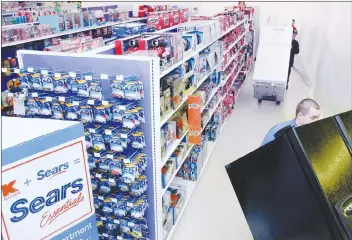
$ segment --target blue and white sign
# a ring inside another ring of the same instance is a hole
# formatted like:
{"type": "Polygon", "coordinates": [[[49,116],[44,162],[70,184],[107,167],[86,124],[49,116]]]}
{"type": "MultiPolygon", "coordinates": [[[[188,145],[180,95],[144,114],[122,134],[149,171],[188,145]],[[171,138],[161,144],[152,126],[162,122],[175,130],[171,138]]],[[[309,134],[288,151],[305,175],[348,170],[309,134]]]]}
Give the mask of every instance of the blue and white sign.
{"type": "MultiPolygon", "coordinates": [[[[80,137],[56,146],[36,153],[2,166],[2,237],[6,240],[40,239],[71,240],[94,240],[98,239],[89,171],[85,149],[85,141],[83,137],[80,137]]],[[[13,147],[13,150],[21,151],[26,151],[25,144],[13,147]]],[[[59,141],[53,139],[58,137],[55,133],[50,136],[45,136],[42,138],[50,138],[54,141],[59,141]]],[[[10,156],[16,157],[16,151],[11,154],[4,154],[5,157],[10,156]]],[[[35,139],[30,142],[38,140],[35,139]]]]}

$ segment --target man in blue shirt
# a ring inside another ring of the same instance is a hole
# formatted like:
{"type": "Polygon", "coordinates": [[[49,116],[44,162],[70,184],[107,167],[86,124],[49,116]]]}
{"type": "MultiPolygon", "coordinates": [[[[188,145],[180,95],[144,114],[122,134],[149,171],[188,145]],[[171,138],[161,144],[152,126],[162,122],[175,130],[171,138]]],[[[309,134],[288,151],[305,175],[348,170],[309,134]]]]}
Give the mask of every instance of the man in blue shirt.
{"type": "Polygon", "coordinates": [[[321,115],[320,106],[313,100],[308,98],[303,100],[297,105],[296,111],[296,115],[295,119],[288,121],[280,123],[271,128],[267,134],[266,135],[261,145],[262,146],[274,140],[275,138],[275,134],[282,129],[288,127],[288,126],[297,127],[317,121],[320,117],[321,115]]]}

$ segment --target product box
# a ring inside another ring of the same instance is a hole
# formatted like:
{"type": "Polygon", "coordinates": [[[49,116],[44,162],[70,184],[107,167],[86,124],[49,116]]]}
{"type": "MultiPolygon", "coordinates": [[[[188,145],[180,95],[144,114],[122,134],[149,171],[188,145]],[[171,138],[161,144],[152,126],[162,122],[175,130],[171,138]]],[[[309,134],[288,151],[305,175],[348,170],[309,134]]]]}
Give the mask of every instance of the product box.
{"type": "Polygon", "coordinates": [[[120,38],[122,39],[117,39],[115,42],[115,54],[118,55],[122,55],[129,54],[135,52],[139,50],[139,39],[141,38],[134,36],[129,36],[131,37],[120,38]]]}
{"type": "Polygon", "coordinates": [[[2,117],[3,130],[2,135],[4,140],[2,152],[2,240],[23,239],[46,239],[61,240],[84,229],[79,236],[86,239],[98,240],[94,205],[86,149],[83,125],[77,122],[26,118],[2,117]],[[17,209],[23,209],[20,211],[13,211],[17,209]]]}
{"type": "Polygon", "coordinates": [[[188,96],[188,114],[189,134],[189,142],[192,143],[196,144],[200,144],[201,140],[201,130],[202,132],[201,123],[201,97],[198,95],[188,96]]]}
{"type": "Polygon", "coordinates": [[[188,21],[189,19],[189,10],[185,8],[184,9],[180,9],[179,11],[180,19],[180,23],[183,23],[188,21]]]}
{"type": "Polygon", "coordinates": [[[182,35],[179,33],[163,33],[159,34],[153,33],[148,34],[143,34],[139,42],[139,50],[151,50],[155,51],[160,58],[160,64],[162,69],[166,68],[174,64],[182,59],[183,55],[183,50],[182,35]]]}
{"type": "Polygon", "coordinates": [[[180,11],[178,10],[174,10],[176,11],[171,11],[170,14],[170,27],[173,26],[180,24],[180,11]]]}
{"type": "Polygon", "coordinates": [[[185,55],[195,51],[197,46],[197,34],[184,34],[182,35],[183,43],[183,54],[185,55]]]}
{"type": "Polygon", "coordinates": [[[147,14],[147,25],[150,30],[151,28],[151,31],[155,30],[159,30],[164,29],[170,27],[170,13],[168,12],[153,12],[147,14]]]}
{"type": "Polygon", "coordinates": [[[124,24],[115,26],[112,27],[112,36],[120,38],[122,38],[134,35],[145,33],[147,30],[147,25],[143,23],[126,23],[128,24],[124,24]]]}

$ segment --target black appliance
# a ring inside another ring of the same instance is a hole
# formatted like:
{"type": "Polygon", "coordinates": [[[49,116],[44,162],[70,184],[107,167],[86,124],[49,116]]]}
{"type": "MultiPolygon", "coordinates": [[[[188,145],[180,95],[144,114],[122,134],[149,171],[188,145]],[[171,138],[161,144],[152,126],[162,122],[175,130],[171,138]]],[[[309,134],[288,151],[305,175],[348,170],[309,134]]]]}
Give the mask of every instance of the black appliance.
{"type": "Polygon", "coordinates": [[[277,136],[275,140],[226,166],[226,169],[253,236],[255,240],[352,240],[352,110],[345,113],[294,129],[291,128],[277,136]]]}

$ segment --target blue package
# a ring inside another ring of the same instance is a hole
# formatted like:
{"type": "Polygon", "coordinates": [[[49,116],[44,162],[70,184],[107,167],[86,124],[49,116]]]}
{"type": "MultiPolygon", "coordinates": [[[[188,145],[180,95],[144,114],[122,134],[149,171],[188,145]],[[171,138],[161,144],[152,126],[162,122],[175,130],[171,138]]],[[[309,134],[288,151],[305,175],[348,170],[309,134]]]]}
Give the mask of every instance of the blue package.
{"type": "Polygon", "coordinates": [[[36,115],[40,113],[37,100],[34,98],[31,97],[27,99],[26,102],[27,111],[26,111],[28,115],[36,115]]]}
{"type": "Polygon", "coordinates": [[[85,97],[89,97],[89,93],[88,84],[87,80],[82,79],[78,79],[77,81],[76,79],[77,87],[77,96],[85,97]]]}
{"type": "MultiPolygon", "coordinates": [[[[108,180],[109,179],[104,178],[100,179],[101,183],[100,181],[99,193],[106,194],[110,193],[111,191],[111,187],[108,180]]],[[[113,211],[113,209],[111,209],[111,214],[113,211]]]]}
{"type": "Polygon", "coordinates": [[[101,100],[103,99],[103,97],[101,85],[99,81],[97,80],[91,80],[93,81],[89,81],[88,84],[89,96],[94,99],[101,100]]]}
{"type": "Polygon", "coordinates": [[[87,131],[85,131],[84,134],[85,135],[86,149],[89,149],[93,147],[91,135],[92,134],[87,131]]]}
{"type": "Polygon", "coordinates": [[[92,136],[92,141],[93,147],[95,151],[105,150],[106,148],[105,142],[103,134],[99,133],[93,133],[92,136]]]}
{"type": "Polygon", "coordinates": [[[112,121],[115,122],[121,122],[122,124],[123,119],[124,111],[119,109],[117,105],[113,105],[112,108],[112,121]]]}
{"type": "Polygon", "coordinates": [[[42,78],[42,87],[44,91],[54,91],[54,87],[53,78],[52,74],[46,74],[44,75],[43,73],[41,80],[42,78]]]}
{"type": "Polygon", "coordinates": [[[64,118],[64,112],[63,105],[58,102],[52,102],[52,118],[54,119],[63,120],[64,118]]]}
{"type": "Polygon", "coordinates": [[[65,119],[68,120],[79,120],[79,104],[73,103],[65,103],[65,119]]]}
{"type": "Polygon", "coordinates": [[[125,98],[125,90],[124,92],[125,86],[125,82],[117,80],[113,80],[111,86],[112,92],[112,96],[116,98],[125,98]]]}
{"type": "Polygon", "coordinates": [[[108,141],[109,149],[114,152],[119,153],[119,152],[123,152],[123,148],[121,138],[117,136],[111,136],[109,140],[108,141]]]}
{"type": "Polygon", "coordinates": [[[93,156],[88,156],[88,165],[90,170],[93,170],[97,168],[97,158],[96,158],[93,156]]]}
{"type": "Polygon", "coordinates": [[[52,114],[51,101],[48,100],[52,98],[51,97],[41,96],[37,98],[37,103],[40,115],[48,116],[52,116],[52,114]]]}
{"type": "Polygon", "coordinates": [[[69,76],[61,76],[59,77],[54,77],[53,80],[53,89],[55,93],[66,93],[70,90],[69,89],[67,85],[67,81],[68,83],[70,78],[69,76]]]}
{"type": "Polygon", "coordinates": [[[43,90],[41,75],[38,73],[32,73],[31,76],[31,89],[38,90],[43,90]]]}
{"type": "Polygon", "coordinates": [[[31,87],[31,75],[26,73],[20,73],[18,74],[19,78],[18,79],[19,83],[19,87],[23,89],[24,88],[30,89],[31,87]]]}
{"type": "Polygon", "coordinates": [[[112,174],[115,175],[122,175],[123,169],[124,165],[123,167],[123,162],[121,161],[113,161],[111,162],[110,163],[110,169],[112,174]]]}
{"type": "Polygon", "coordinates": [[[98,168],[102,170],[109,171],[110,171],[110,162],[113,160],[106,158],[104,159],[100,159],[99,163],[98,164],[98,168]]]}
{"type": "Polygon", "coordinates": [[[95,119],[96,122],[101,123],[106,123],[110,121],[111,121],[111,114],[110,109],[111,105],[102,105],[98,106],[94,106],[93,110],[95,119]]]}
{"type": "Polygon", "coordinates": [[[94,120],[93,110],[89,105],[85,105],[83,106],[79,106],[80,117],[80,121],[84,123],[92,123],[94,120]]]}
{"type": "Polygon", "coordinates": [[[126,81],[124,87],[124,98],[128,100],[141,100],[144,96],[143,86],[143,82],[141,81],[126,81]]]}

